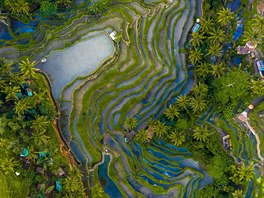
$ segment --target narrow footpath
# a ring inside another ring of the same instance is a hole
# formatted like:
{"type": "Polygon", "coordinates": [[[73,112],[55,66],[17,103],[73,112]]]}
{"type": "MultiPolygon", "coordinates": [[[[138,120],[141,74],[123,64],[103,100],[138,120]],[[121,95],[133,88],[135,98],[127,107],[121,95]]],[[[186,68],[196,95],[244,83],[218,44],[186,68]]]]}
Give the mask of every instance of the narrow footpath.
{"type": "Polygon", "coordinates": [[[258,156],[262,163],[263,161],[264,163],[264,158],[261,154],[260,145],[261,144],[260,141],[258,134],[255,130],[250,123],[248,118],[247,113],[246,111],[242,112],[238,117],[238,119],[242,121],[245,125],[252,133],[254,135],[257,142],[257,150],[258,156]]]}

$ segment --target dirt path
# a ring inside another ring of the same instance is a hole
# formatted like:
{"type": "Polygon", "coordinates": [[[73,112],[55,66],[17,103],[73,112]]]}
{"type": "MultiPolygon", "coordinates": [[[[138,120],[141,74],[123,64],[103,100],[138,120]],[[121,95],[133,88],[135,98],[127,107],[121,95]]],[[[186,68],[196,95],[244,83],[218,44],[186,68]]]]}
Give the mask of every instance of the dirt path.
{"type": "Polygon", "coordinates": [[[258,156],[262,163],[263,161],[264,163],[264,158],[261,154],[260,144],[261,144],[258,134],[255,130],[250,123],[248,118],[247,116],[247,112],[245,111],[241,113],[238,117],[238,119],[242,121],[245,125],[252,133],[254,135],[257,142],[257,150],[258,156]]]}

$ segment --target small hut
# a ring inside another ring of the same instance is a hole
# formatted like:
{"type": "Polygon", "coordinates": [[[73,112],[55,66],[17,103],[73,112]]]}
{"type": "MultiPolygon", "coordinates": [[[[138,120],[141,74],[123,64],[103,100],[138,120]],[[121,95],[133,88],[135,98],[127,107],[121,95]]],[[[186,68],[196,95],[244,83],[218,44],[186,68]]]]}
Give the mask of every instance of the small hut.
{"type": "Polygon", "coordinates": [[[135,135],[136,135],[136,131],[132,130],[128,133],[127,133],[124,139],[126,143],[127,143],[132,140],[135,135]]]}
{"type": "Polygon", "coordinates": [[[29,97],[33,96],[33,93],[31,89],[30,88],[26,88],[26,90],[27,96],[31,96],[29,97]]]}
{"type": "Polygon", "coordinates": [[[149,126],[147,131],[147,135],[148,141],[149,143],[153,137],[154,133],[154,131],[152,127],[153,126],[149,126]]]}

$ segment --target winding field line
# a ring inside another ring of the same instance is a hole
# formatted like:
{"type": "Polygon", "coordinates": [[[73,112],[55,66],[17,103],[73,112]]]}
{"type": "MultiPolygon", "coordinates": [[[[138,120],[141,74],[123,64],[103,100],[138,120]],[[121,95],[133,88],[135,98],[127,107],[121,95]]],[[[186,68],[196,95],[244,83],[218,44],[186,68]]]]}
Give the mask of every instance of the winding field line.
{"type": "Polygon", "coordinates": [[[251,125],[247,116],[247,112],[243,111],[245,112],[243,112],[238,116],[239,120],[241,120],[245,125],[252,133],[254,135],[257,142],[257,150],[258,156],[262,163],[263,161],[264,163],[264,158],[261,154],[260,145],[261,144],[260,139],[257,132],[255,130],[251,125]]]}

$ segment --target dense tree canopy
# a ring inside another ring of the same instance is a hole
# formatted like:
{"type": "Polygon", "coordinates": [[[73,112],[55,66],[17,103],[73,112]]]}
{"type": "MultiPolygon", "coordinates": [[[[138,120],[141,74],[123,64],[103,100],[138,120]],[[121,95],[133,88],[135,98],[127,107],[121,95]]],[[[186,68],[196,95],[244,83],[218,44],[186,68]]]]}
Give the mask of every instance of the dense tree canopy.
{"type": "Polygon", "coordinates": [[[217,103],[221,105],[238,104],[239,101],[244,100],[248,97],[249,83],[249,75],[243,71],[236,68],[234,68],[225,75],[219,78],[214,80],[213,84],[215,92],[214,98],[217,103]]]}

